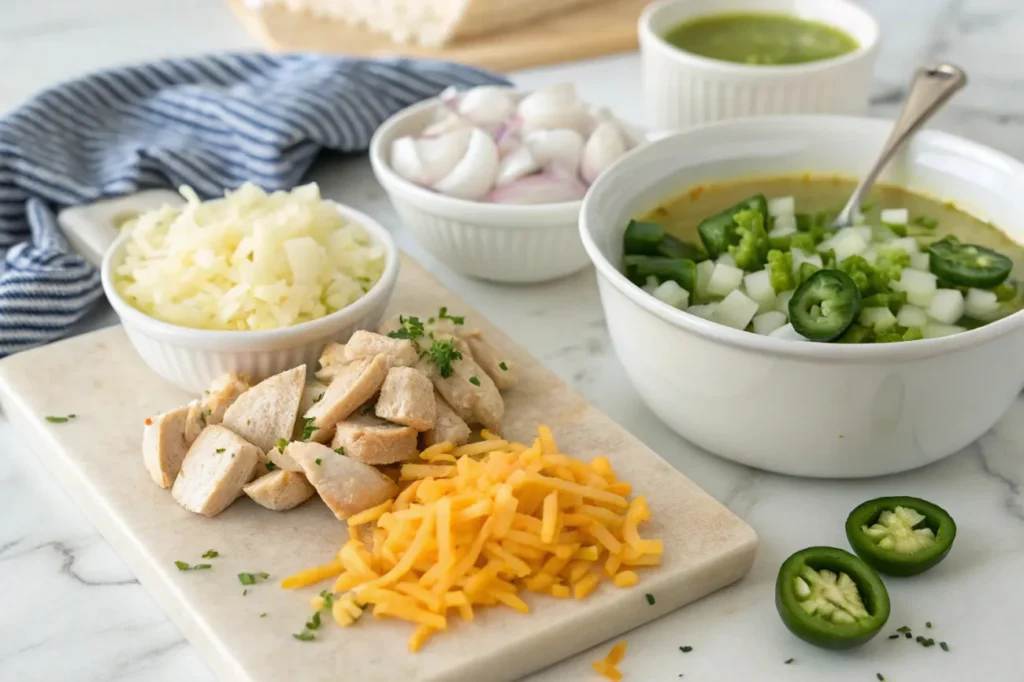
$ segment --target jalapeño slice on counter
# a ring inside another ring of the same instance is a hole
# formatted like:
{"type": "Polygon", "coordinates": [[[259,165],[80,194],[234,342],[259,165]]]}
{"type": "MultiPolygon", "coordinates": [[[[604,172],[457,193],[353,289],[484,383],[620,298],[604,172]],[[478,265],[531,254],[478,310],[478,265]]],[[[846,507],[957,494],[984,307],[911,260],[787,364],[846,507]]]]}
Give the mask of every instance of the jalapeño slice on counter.
{"type": "Polygon", "coordinates": [[[932,273],[951,284],[986,289],[996,287],[1008,278],[1013,266],[1012,261],[1001,253],[978,245],[966,244],[947,238],[933,243],[928,250],[930,255],[929,266],[932,273]]]}
{"type": "Polygon", "coordinates": [[[861,307],[861,297],[855,282],[843,271],[828,269],[822,269],[811,274],[795,291],[789,303],[790,320],[795,330],[803,336],[813,341],[832,341],[841,336],[858,317],[861,307]]]}
{"type": "Polygon", "coordinates": [[[866,562],[882,573],[895,576],[910,576],[920,574],[940,562],[950,551],[956,535],[956,525],[951,516],[943,509],[922,499],[910,497],[882,497],[862,503],[852,511],[846,522],[847,537],[855,552],[866,562]]]}
{"type": "Polygon", "coordinates": [[[833,649],[851,648],[866,643],[881,630],[890,615],[890,602],[887,590],[876,572],[859,558],[841,549],[829,547],[812,547],[797,552],[788,558],[780,568],[776,585],[776,604],[779,615],[788,629],[801,639],[818,646],[833,649]]]}

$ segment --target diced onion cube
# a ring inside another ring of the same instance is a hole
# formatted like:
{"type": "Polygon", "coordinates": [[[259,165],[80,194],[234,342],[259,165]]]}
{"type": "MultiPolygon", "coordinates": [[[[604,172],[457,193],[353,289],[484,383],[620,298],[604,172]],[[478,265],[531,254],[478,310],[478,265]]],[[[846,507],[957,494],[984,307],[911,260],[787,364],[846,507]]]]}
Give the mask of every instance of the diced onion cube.
{"type": "Polygon", "coordinates": [[[742,270],[733,266],[720,263],[716,264],[708,283],[707,290],[709,294],[716,296],[726,296],[738,288],[742,282],[744,274],[742,270]]]}
{"type": "Polygon", "coordinates": [[[743,330],[749,325],[758,309],[758,304],[739,291],[735,289],[719,304],[713,318],[718,323],[737,329],[743,330]]]}
{"type": "Polygon", "coordinates": [[[761,270],[745,276],[743,281],[746,294],[759,305],[759,311],[764,312],[771,309],[775,302],[775,292],[771,285],[770,274],[767,270],[761,270]]]}
{"type": "Polygon", "coordinates": [[[912,253],[910,256],[910,268],[927,272],[930,271],[930,254],[926,252],[921,252],[919,253],[912,253]]]}
{"type": "Polygon", "coordinates": [[[1000,307],[997,296],[994,292],[974,288],[970,288],[965,300],[965,313],[967,316],[980,321],[988,321],[996,316],[1000,307]]]}
{"type": "Polygon", "coordinates": [[[716,264],[728,265],[734,267],[736,266],[736,262],[732,255],[728,253],[723,253],[716,259],[716,264]]]}
{"type": "Polygon", "coordinates": [[[922,309],[912,305],[904,305],[899,310],[896,317],[898,325],[908,328],[923,328],[929,322],[927,313],[922,309]]]}
{"type": "Polygon", "coordinates": [[[785,225],[776,224],[768,235],[770,239],[780,239],[797,233],[797,229],[795,223],[793,225],[783,224],[785,225]]]}
{"type": "Polygon", "coordinates": [[[901,208],[897,209],[885,209],[880,212],[880,220],[883,224],[903,226],[908,224],[909,218],[909,211],[905,208],[901,208]]]}
{"type": "Polygon", "coordinates": [[[859,228],[846,228],[832,240],[832,248],[834,251],[837,262],[841,262],[851,256],[860,254],[867,246],[869,241],[860,234],[853,231],[859,228]]]}
{"type": "Polygon", "coordinates": [[[921,252],[917,240],[911,237],[907,237],[894,240],[889,243],[889,245],[900,249],[911,255],[921,252]]]}
{"type": "Polygon", "coordinates": [[[805,261],[807,257],[804,251],[798,248],[792,248],[790,250],[794,276],[796,276],[799,270],[800,263],[805,261]]]}
{"type": "Polygon", "coordinates": [[[696,269],[696,292],[698,298],[706,296],[708,292],[707,287],[710,281],[713,272],[716,266],[715,262],[711,260],[706,260],[697,264],[696,269]]]}
{"type": "Polygon", "coordinates": [[[791,299],[795,292],[794,290],[790,290],[784,291],[777,295],[775,305],[777,310],[783,313],[788,317],[789,313],[789,304],[791,299]]]}
{"type": "Polygon", "coordinates": [[[952,325],[962,317],[964,312],[964,299],[961,293],[955,289],[939,289],[935,293],[928,311],[929,317],[943,324],[952,325]]]}
{"type": "Polygon", "coordinates": [[[937,278],[934,274],[907,268],[902,271],[900,279],[891,283],[892,289],[905,292],[909,303],[924,309],[928,309],[937,290],[937,278]]]}
{"type": "Polygon", "coordinates": [[[700,305],[696,305],[688,307],[686,312],[699,317],[710,320],[712,319],[719,305],[718,303],[709,303],[711,304],[700,305]]]}
{"type": "Polygon", "coordinates": [[[847,227],[841,229],[836,233],[835,238],[844,237],[850,234],[855,234],[857,235],[866,242],[871,242],[873,237],[873,230],[870,226],[856,225],[855,226],[847,227]]]}
{"type": "Polygon", "coordinates": [[[689,292],[673,280],[667,280],[658,286],[653,293],[654,297],[674,307],[681,309],[686,309],[689,301],[689,292]]]}
{"type": "Polygon", "coordinates": [[[768,337],[798,341],[805,341],[808,340],[796,331],[792,324],[787,324],[769,333],[768,337]]]}
{"type": "Polygon", "coordinates": [[[773,217],[786,216],[793,216],[795,213],[795,198],[790,196],[769,199],[767,204],[768,214],[773,217]]]}
{"type": "Polygon", "coordinates": [[[820,269],[824,267],[822,256],[819,254],[812,254],[803,261],[809,263],[820,269]]]}
{"type": "Polygon", "coordinates": [[[859,321],[863,326],[871,328],[877,333],[884,333],[894,328],[897,323],[897,319],[887,307],[869,307],[863,309],[859,317],[859,321]]]}
{"type": "Polygon", "coordinates": [[[655,291],[658,287],[659,283],[656,277],[652,276],[648,276],[644,285],[642,288],[646,292],[653,295],[655,291]]]}
{"type": "Polygon", "coordinates": [[[926,338],[936,338],[953,335],[967,330],[963,327],[939,323],[935,322],[927,325],[922,329],[922,335],[926,338]]]}
{"type": "Polygon", "coordinates": [[[768,335],[783,326],[787,324],[787,316],[781,312],[775,311],[771,311],[755,316],[752,321],[754,333],[764,335],[768,335]]]}

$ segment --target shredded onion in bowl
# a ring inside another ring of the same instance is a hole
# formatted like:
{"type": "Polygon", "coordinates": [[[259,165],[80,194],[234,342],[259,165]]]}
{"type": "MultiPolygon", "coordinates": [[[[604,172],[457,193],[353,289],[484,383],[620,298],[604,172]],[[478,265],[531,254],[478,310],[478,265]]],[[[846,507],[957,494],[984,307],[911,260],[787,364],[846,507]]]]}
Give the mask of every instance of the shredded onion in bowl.
{"type": "Polygon", "coordinates": [[[234,191],[226,191],[224,198],[202,202],[191,187],[183,186],[179,190],[188,203],[183,207],[166,206],[139,216],[124,227],[131,232],[125,245],[124,260],[114,271],[115,287],[128,303],[156,319],[191,328],[222,330],[266,330],[294,325],[328,315],[360,299],[381,276],[385,263],[385,251],[361,226],[349,223],[331,204],[323,201],[316,183],[269,194],[250,182],[234,191]]]}

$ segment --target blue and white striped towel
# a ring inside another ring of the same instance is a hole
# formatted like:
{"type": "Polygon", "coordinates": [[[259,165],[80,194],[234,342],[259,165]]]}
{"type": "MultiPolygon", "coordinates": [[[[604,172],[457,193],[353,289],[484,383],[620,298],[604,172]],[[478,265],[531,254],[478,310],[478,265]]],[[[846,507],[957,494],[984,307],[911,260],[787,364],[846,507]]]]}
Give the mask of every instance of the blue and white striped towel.
{"type": "Polygon", "coordinates": [[[398,59],[360,59],[305,55],[234,54],[165,61],[97,73],[45,91],[0,121],[0,254],[6,250],[0,272],[0,357],[58,338],[101,296],[98,272],[70,249],[57,227],[52,210],[149,188],[191,185],[203,197],[213,197],[250,179],[270,191],[295,186],[323,148],[349,153],[366,151],[374,130],[390,115],[449,86],[508,83],[496,75],[470,67],[444,62],[398,59]]]}

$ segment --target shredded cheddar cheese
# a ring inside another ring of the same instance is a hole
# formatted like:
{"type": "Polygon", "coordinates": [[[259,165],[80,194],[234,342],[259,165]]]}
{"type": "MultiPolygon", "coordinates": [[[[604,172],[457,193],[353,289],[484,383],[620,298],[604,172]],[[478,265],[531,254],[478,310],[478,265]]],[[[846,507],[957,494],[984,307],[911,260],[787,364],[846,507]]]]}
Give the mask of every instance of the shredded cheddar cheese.
{"type": "Polygon", "coordinates": [[[627,645],[626,641],[621,641],[613,646],[607,655],[603,659],[592,664],[592,667],[600,674],[613,682],[617,682],[624,677],[617,667],[624,657],[626,652],[627,645]]]}
{"type": "MultiPolygon", "coordinates": [[[[632,486],[617,478],[608,459],[600,456],[588,464],[559,452],[551,430],[541,425],[532,445],[510,442],[488,432],[482,441],[458,447],[442,442],[420,452],[420,462],[402,465],[400,477],[404,487],[396,498],[348,518],[350,537],[331,562],[285,577],[281,587],[297,588],[335,577],[330,613],[338,625],[351,626],[369,609],[375,617],[399,618],[416,626],[407,644],[415,653],[436,633],[450,629],[454,617],[471,622],[478,606],[504,606],[524,614],[530,612],[525,591],[561,598],[585,599],[606,580],[616,587],[632,587],[638,583],[637,567],[659,565],[664,549],[661,541],[641,537],[639,527],[652,516],[643,495],[628,499],[632,486]]],[[[594,668],[610,679],[622,679],[616,667],[626,647],[621,643],[594,668]]]]}

